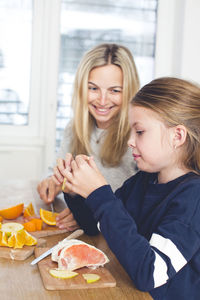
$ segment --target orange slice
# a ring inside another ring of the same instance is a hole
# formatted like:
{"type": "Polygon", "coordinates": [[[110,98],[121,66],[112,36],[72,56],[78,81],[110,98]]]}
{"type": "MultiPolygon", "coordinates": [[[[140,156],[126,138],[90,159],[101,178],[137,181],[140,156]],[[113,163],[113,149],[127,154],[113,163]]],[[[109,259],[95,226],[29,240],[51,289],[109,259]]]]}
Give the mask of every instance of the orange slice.
{"type": "Polygon", "coordinates": [[[0,216],[6,219],[15,219],[21,215],[23,211],[24,205],[22,202],[21,204],[0,210],[0,216]]]}
{"type": "Polygon", "coordinates": [[[4,221],[3,220],[3,217],[1,215],[0,217],[0,222],[4,221]]]}
{"type": "Polygon", "coordinates": [[[59,214],[57,213],[53,213],[50,211],[45,210],[41,208],[40,209],[40,216],[41,218],[46,224],[51,225],[56,225],[56,216],[59,214]]]}
{"type": "Polygon", "coordinates": [[[34,216],[35,215],[35,211],[33,206],[31,202],[25,209],[24,212],[24,217],[34,216]]]}
{"type": "Polygon", "coordinates": [[[17,235],[18,243],[24,243],[24,245],[30,246],[38,244],[37,243],[37,239],[26,231],[26,230],[21,231],[23,232],[17,232],[17,235]]]}

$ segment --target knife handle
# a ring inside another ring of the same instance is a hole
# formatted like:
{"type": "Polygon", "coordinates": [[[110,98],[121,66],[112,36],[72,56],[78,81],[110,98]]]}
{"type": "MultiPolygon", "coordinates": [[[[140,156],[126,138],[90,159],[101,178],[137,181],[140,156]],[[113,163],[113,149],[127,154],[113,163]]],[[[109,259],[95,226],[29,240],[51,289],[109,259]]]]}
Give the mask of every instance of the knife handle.
{"type": "Polygon", "coordinates": [[[84,235],[84,231],[81,229],[77,229],[77,230],[73,232],[67,237],[63,240],[64,242],[64,240],[75,239],[82,235],[83,233],[84,235]]]}

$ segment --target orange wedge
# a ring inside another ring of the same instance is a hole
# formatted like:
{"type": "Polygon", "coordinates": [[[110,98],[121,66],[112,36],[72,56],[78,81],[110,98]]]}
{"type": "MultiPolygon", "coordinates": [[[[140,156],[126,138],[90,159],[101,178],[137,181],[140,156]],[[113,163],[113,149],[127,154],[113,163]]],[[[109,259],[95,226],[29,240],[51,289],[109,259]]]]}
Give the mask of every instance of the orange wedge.
{"type": "Polygon", "coordinates": [[[35,211],[33,206],[31,202],[25,209],[24,212],[24,217],[34,216],[35,215],[35,211]]]}
{"type": "Polygon", "coordinates": [[[36,231],[38,231],[42,230],[42,226],[43,222],[42,220],[38,218],[35,218],[31,220],[35,225],[36,229],[36,231]]]}
{"type": "Polygon", "coordinates": [[[7,246],[10,247],[14,247],[16,243],[16,238],[15,234],[11,234],[13,235],[10,235],[7,241],[7,246]]]}
{"type": "Polygon", "coordinates": [[[0,210],[0,216],[6,219],[15,219],[21,215],[23,211],[24,205],[22,202],[21,204],[0,210]]]}
{"type": "Polygon", "coordinates": [[[56,216],[59,214],[57,213],[53,213],[50,211],[45,210],[41,208],[40,209],[40,216],[44,223],[45,223],[49,225],[56,225],[56,216]]]}
{"type": "Polygon", "coordinates": [[[32,222],[32,219],[31,221],[23,223],[24,229],[29,232],[33,232],[36,231],[36,226],[34,222],[32,222]]]}
{"type": "Polygon", "coordinates": [[[19,242],[24,243],[24,245],[30,246],[38,244],[37,243],[37,239],[26,231],[26,230],[21,231],[23,232],[17,232],[18,244],[19,242]]]}
{"type": "Polygon", "coordinates": [[[42,225],[43,221],[41,219],[37,218],[34,218],[32,219],[28,222],[23,223],[23,225],[26,231],[31,232],[36,231],[40,231],[42,229],[42,225]]]}

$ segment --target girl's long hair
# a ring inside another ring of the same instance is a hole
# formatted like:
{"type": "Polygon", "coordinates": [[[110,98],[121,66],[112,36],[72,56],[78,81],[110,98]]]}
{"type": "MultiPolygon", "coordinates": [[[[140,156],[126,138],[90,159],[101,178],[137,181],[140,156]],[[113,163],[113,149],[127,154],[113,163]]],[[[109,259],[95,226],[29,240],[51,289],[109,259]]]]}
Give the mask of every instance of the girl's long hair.
{"type": "Polygon", "coordinates": [[[171,77],[157,78],[139,90],[139,91],[131,101],[131,104],[148,108],[157,113],[167,126],[172,127],[179,125],[184,125],[187,130],[187,136],[181,152],[180,161],[186,168],[200,174],[200,87],[185,80],[171,77]]]}
{"type": "Polygon", "coordinates": [[[90,144],[90,140],[91,134],[95,125],[95,120],[88,110],[88,80],[90,72],[93,68],[103,66],[110,64],[113,64],[120,67],[123,73],[123,87],[122,98],[123,96],[122,105],[120,111],[115,117],[110,127],[106,131],[106,135],[103,144],[101,145],[100,156],[102,163],[108,166],[115,166],[119,164],[123,155],[127,149],[127,143],[129,136],[128,108],[130,101],[139,88],[139,79],[136,67],[131,52],[126,47],[114,44],[101,44],[91,50],[84,55],[80,63],[75,77],[73,97],[72,98],[72,104],[74,116],[72,130],[72,138],[71,151],[73,155],[82,154],[92,154],[90,144]]]}

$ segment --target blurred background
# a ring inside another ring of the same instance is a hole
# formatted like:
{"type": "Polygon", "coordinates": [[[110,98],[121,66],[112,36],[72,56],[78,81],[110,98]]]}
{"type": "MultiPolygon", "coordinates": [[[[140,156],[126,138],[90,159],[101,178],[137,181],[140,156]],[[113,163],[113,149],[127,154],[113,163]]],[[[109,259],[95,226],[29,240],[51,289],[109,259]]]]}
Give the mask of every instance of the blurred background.
{"type": "Polygon", "coordinates": [[[102,42],[114,42],[127,46],[133,54],[139,72],[141,87],[152,79],[162,76],[174,76],[190,80],[199,84],[200,78],[200,36],[199,32],[200,24],[200,0],[194,0],[36,0],[0,0],[0,179],[40,179],[46,174],[48,166],[53,164],[55,153],[59,147],[63,131],[72,116],[71,109],[71,94],[74,77],[78,64],[85,51],[102,42]]]}

